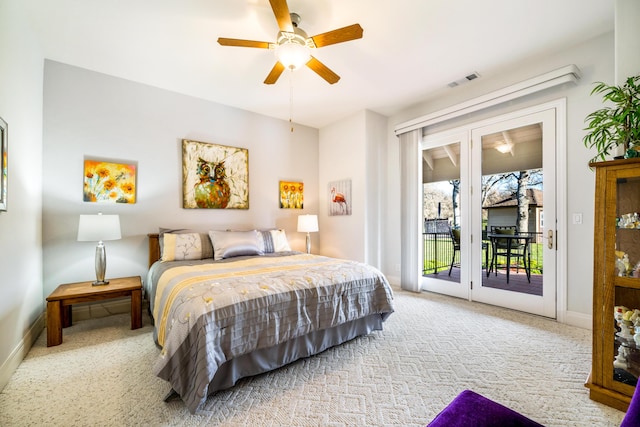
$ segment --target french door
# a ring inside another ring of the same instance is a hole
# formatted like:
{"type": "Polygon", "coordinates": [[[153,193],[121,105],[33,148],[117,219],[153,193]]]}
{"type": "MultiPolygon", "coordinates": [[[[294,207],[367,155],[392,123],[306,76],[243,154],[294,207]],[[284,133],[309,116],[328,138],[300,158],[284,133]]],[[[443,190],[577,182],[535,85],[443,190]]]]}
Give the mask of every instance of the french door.
{"type": "Polygon", "coordinates": [[[513,113],[452,130],[425,136],[422,145],[423,171],[423,207],[424,227],[422,239],[422,289],[550,317],[556,317],[557,261],[556,211],[556,151],[558,143],[557,118],[561,105],[547,105],[513,113]],[[499,228],[507,228],[523,238],[516,243],[509,261],[501,255],[492,232],[499,228]],[[456,246],[456,234],[460,237],[456,246]]]}

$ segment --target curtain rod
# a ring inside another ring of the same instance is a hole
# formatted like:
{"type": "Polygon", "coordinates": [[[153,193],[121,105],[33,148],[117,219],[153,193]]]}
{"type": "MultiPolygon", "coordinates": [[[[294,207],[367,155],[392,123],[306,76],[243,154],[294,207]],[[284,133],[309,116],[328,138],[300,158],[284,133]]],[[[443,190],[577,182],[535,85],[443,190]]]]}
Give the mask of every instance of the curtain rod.
{"type": "Polygon", "coordinates": [[[541,91],[545,89],[566,83],[574,83],[582,76],[579,69],[576,65],[572,64],[504,88],[437,111],[397,125],[394,129],[396,136],[417,129],[421,128],[500,104],[508,101],[541,91]]]}

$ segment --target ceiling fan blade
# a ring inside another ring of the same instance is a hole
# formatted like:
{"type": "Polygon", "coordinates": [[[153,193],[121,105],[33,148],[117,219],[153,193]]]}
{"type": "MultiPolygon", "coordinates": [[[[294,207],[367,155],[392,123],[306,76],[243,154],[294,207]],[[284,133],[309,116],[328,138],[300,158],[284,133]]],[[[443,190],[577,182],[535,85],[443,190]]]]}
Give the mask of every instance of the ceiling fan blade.
{"type": "Polygon", "coordinates": [[[285,68],[283,64],[281,64],[278,60],[274,66],[267,77],[264,82],[264,84],[275,84],[285,68]]]}
{"type": "Polygon", "coordinates": [[[317,48],[329,45],[348,41],[356,39],[362,38],[363,34],[363,28],[358,24],[354,24],[349,26],[324,33],[311,37],[317,48]]]}
{"type": "Polygon", "coordinates": [[[245,47],[269,49],[270,43],[267,42],[248,40],[239,39],[223,38],[222,37],[217,40],[220,45],[227,46],[245,47]]]}
{"type": "Polygon", "coordinates": [[[321,77],[331,84],[334,84],[340,80],[340,77],[330,69],[321,62],[314,57],[312,55],[311,58],[306,64],[306,65],[321,77]]]}
{"type": "Polygon", "coordinates": [[[294,30],[288,6],[286,0],[269,0],[280,30],[286,32],[294,33],[294,30]]]}

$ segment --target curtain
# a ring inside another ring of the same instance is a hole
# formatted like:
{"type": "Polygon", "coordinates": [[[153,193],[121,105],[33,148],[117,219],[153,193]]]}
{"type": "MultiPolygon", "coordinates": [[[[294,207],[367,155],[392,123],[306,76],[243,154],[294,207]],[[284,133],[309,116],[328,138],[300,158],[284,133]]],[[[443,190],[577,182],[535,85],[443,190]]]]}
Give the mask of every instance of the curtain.
{"type": "Polygon", "coordinates": [[[422,129],[417,129],[399,135],[400,143],[401,225],[401,289],[417,292],[421,290],[420,276],[422,269],[420,265],[419,255],[421,225],[421,218],[419,218],[421,190],[419,186],[422,181],[421,176],[422,165],[419,153],[419,147],[422,135],[422,129]]]}

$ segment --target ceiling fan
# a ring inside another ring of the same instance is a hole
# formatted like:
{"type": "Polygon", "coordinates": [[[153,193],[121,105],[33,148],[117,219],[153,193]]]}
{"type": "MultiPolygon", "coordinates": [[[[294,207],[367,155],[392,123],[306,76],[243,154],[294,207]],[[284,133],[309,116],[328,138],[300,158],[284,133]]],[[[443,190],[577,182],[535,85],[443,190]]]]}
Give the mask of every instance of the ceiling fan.
{"type": "Polygon", "coordinates": [[[340,79],[338,75],[317,59],[310,54],[310,49],[318,48],[361,38],[363,34],[363,30],[359,23],[310,37],[298,27],[300,16],[294,13],[290,13],[286,0],[269,0],[280,30],[277,36],[277,41],[273,43],[268,42],[218,37],[218,44],[226,46],[246,47],[268,49],[274,49],[278,60],[265,80],[264,84],[274,84],[286,68],[294,70],[304,65],[308,67],[329,83],[334,84],[340,79]]]}

